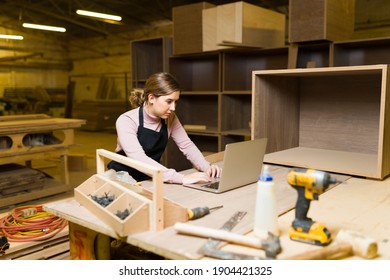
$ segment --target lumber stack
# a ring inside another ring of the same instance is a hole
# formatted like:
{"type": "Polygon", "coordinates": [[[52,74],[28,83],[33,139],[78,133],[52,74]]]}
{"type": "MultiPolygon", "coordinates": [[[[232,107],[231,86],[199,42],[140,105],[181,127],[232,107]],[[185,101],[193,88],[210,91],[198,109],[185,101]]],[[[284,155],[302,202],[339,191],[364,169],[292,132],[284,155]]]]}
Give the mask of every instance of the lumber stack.
{"type": "Polygon", "coordinates": [[[70,254],[69,231],[68,227],[62,230],[62,231],[52,238],[47,240],[38,242],[34,241],[24,242],[10,242],[10,246],[2,256],[0,253],[0,260],[63,260],[70,259],[70,254]]]}
{"type": "Polygon", "coordinates": [[[4,197],[11,195],[15,195],[22,192],[28,192],[37,189],[43,188],[45,181],[47,176],[43,172],[24,166],[16,164],[7,164],[1,166],[0,175],[0,195],[4,197]]]}

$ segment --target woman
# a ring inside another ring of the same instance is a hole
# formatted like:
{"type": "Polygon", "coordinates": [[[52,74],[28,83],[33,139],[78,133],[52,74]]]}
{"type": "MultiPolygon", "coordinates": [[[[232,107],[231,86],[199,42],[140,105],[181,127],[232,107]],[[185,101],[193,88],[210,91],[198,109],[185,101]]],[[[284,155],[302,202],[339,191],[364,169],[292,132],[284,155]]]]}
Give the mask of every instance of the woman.
{"type": "MultiPolygon", "coordinates": [[[[164,182],[168,183],[183,184],[202,182],[209,182],[211,177],[219,177],[222,171],[217,165],[213,165],[208,162],[190,139],[187,134],[175,113],[176,104],[180,96],[180,90],[179,85],[175,78],[168,73],[161,72],[151,75],[147,80],[144,89],[135,89],[130,96],[130,102],[134,109],[126,112],[119,117],[116,122],[116,128],[118,137],[116,151],[117,153],[128,157],[160,168],[163,172],[164,182]],[[187,175],[182,174],[173,169],[170,169],[160,164],[160,159],[167,145],[170,136],[182,152],[198,171],[187,175]]],[[[134,169],[111,160],[107,167],[119,171],[127,171],[136,181],[146,180],[150,177],[134,169]]]]}

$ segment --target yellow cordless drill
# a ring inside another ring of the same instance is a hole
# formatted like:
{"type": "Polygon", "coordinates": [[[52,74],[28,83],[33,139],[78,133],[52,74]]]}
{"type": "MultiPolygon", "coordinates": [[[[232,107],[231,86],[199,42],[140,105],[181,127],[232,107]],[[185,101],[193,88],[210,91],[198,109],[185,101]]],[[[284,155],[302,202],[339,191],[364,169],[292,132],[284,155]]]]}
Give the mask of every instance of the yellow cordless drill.
{"type": "Polygon", "coordinates": [[[328,188],[330,184],[334,184],[338,181],[331,177],[330,174],[325,172],[311,169],[294,168],[288,172],[287,179],[288,183],[298,192],[298,198],[296,203],[295,218],[291,226],[289,233],[290,239],[302,242],[323,246],[328,245],[331,241],[331,234],[325,226],[307,217],[307,214],[312,200],[318,200],[318,196],[324,192],[328,188]]]}

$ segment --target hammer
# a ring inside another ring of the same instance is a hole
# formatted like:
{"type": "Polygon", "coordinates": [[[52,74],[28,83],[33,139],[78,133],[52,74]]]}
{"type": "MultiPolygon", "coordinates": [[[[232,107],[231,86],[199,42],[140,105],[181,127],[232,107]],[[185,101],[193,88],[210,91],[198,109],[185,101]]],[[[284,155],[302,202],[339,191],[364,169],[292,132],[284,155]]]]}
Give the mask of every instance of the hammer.
{"type": "Polygon", "coordinates": [[[219,229],[215,229],[183,223],[175,223],[174,228],[177,232],[190,235],[203,237],[216,239],[250,247],[264,250],[268,258],[275,258],[277,254],[281,253],[281,248],[280,241],[279,237],[269,233],[267,239],[261,240],[255,237],[245,236],[240,234],[234,233],[219,229]]]}
{"type": "Polygon", "coordinates": [[[376,241],[372,238],[364,235],[358,232],[349,230],[340,230],[337,235],[335,240],[335,244],[330,245],[330,246],[311,251],[298,254],[286,259],[301,260],[323,260],[338,259],[352,255],[355,255],[367,259],[371,259],[377,257],[378,246],[376,241]]]}

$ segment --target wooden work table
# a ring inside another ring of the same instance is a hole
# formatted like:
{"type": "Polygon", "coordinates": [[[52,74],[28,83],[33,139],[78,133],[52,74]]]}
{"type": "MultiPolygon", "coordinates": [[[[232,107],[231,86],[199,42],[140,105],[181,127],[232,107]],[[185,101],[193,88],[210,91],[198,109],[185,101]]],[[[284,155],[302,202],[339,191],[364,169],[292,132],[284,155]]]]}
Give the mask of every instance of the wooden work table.
{"type": "Polygon", "coordinates": [[[19,188],[15,185],[15,190],[8,190],[11,194],[0,191],[1,195],[0,200],[0,207],[12,205],[52,195],[69,191],[71,188],[69,184],[68,160],[69,149],[74,143],[74,130],[85,124],[85,120],[77,119],[53,118],[44,114],[30,114],[26,115],[13,115],[0,117],[0,165],[4,165],[14,163],[20,163],[30,167],[33,160],[40,160],[46,158],[59,158],[61,162],[60,166],[62,178],[61,182],[57,182],[47,177],[42,187],[31,188],[26,184],[19,188]]]}
{"type": "MultiPolygon", "coordinates": [[[[390,179],[382,181],[353,178],[343,175],[333,174],[341,183],[323,193],[318,201],[312,201],[308,216],[324,224],[335,236],[339,229],[349,229],[358,231],[377,240],[379,247],[379,255],[376,259],[390,259],[390,246],[388,242],[390,235],[390,222],[386,214],[390,212],[390,179]]],[[[214,194],[188,188],[173,184],[164,184],[164,197],[178,202],[188,208],[203,206],[213,207],[214,206],[223,205],[223,207],[200,219],[187,222],[193,224],[218,229],[237,211],[244,211],[248,213],[232,231],[241,234],[252,235],[255,203],[256,183],[221,194],[214,194]]],[[[155,232],[149,231],[130,235],[124,240],[128,243],[161,256],[168,259],[205,259],[203,255],[197,252],[206,242],[205,238],[189,236],[176,233],[172,226],[160,231],[155,232]]],[[[278,212],[280,213],[279,222],[281,233],[280,239],[283,251],[278,255],[277,259],[287,259],[296,254],[320,248],[319,247],[289,240],[288,235],[288,230],[295,214],[294,209],[297,195],[295,190],[287,184],[286,177],[289,168],[276,165],[272,165],[270,169],[275,181],[278,212]]],[[[84,227],[94,232],[115,238],[119,238],[115,231],[72,198],[45,205],[46,210],[67,219],[71,225],[84,227]]],[[[265,251],[226,243],[221,249],[225,250],[263,257],[265,251]]],[[[80,253],[72,258],[93,258],[97,256],[92,253],[81,255],[80,253]]],[[[146,188],[151,188],[151,182],[146,181],[141,184],[146,188]]],[[[88,238],[95,238],[95,234],[90,234],[88,238]]]]}

